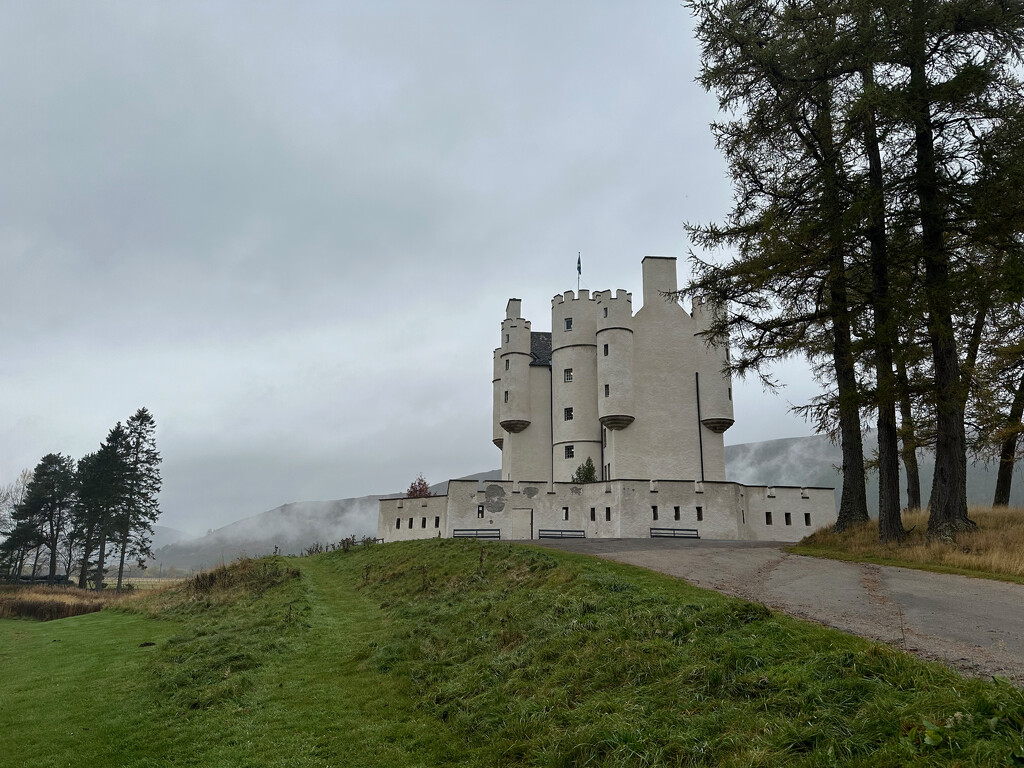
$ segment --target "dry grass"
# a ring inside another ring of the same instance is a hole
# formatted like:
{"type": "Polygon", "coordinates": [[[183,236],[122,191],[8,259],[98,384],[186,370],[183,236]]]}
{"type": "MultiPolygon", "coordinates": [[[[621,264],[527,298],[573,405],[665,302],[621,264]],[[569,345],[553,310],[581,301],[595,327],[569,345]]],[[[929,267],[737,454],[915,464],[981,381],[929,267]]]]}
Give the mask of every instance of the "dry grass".
{"type": "Polygon", "coordinates": [[[970,509],[970,517],[980,526],[976,532],[960,534],[956,543],[928,542],[926,538],[927,513],[904,515],[904,528],[912,529],[906,542],[901,545],[879,545],[877,521],[873,520],[865,526],[839,534],[824,528],[807,537],[790,550],[796,553],[872,562],[994,578],[1024,583],[1024,509],[1016,508],[993,509],[976,507],[970,509]]]}
{"type": "Polygon", "coordinates": [[[113,602],[127,599],[126,595],[115,595],[112,590],[100,593],[81,590],[71,587],[23,586],[1,586],[0,591],[0,618],[26,618],[46,621],[97,612],[113,602]]]}

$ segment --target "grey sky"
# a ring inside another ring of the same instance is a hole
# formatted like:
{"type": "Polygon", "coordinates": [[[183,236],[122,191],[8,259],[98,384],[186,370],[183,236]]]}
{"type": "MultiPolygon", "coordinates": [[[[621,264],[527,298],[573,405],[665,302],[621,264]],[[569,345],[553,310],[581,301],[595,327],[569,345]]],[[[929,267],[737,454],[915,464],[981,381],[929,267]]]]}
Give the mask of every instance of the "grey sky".
{"type": "MultiPolygon", "coordinates": [[[[124,2],[8,3],[0,10],[0,259],[4,298],[0,312],[0,483],[53,450],[78,457],[97,446],[111,426],[145,404],[155,415],[164,463],[163,524],[199,532],[293,500],[343,497],[400,490],[420,471],[432,481],[497,467],[501,457],[490,441],[491,356],[508,296],[519,296],[536,329],[548,328],[551,295],[575,287],[576,252],[583,251],[583,287],[639,290],[640,258],[654,254],[686,257],[682,221],[719,219],[729,208],[730,188],[706,124],[716,116],[715,100],[693,83],[699,62],[688,15],[678,2],[373,2],[361,3],[124,2]]],[[[736,387],[737,424],[726,436],[732,443],[809,433],[786,409],[812,390],[807,383],[771,398],[752,383],[736,387]]],[[[805,367],[795,364],[782,379],[806,383],[805,367]]]]}

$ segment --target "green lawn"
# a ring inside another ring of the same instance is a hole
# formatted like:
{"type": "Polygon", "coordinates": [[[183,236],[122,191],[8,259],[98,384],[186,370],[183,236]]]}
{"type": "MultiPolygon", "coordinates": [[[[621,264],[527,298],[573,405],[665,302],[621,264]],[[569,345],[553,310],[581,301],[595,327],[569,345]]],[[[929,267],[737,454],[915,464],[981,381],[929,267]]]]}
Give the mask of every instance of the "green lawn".
{"type": "Polygon", "coordinates": [[[973,681],[891,649],[810,625],[643,570],[527,546],[445,540],[381,545],[290,561],[251,562],[199,586],[182,585],[131,604],[129,608],[42,624],[19,620],[0,621],[0,764],[7,766],[125,766],[738,765],[1024,765],[1024,693],[1005,683],[973,681]]]}

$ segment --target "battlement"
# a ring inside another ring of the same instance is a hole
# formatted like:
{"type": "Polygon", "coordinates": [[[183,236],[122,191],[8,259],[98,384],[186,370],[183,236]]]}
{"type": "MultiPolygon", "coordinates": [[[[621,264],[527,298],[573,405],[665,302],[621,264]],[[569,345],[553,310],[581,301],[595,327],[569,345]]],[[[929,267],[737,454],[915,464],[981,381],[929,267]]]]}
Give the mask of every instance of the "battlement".
{"type": "Polygon", "coordinates": [[[567,291],[562,294],[556,294],[552,300],[552,308],[567,302],[582,301],[594,301],[595,299],[591,297],[588,289],[581,289],[577,297],[576,292],[571,290],[567,291]]]}

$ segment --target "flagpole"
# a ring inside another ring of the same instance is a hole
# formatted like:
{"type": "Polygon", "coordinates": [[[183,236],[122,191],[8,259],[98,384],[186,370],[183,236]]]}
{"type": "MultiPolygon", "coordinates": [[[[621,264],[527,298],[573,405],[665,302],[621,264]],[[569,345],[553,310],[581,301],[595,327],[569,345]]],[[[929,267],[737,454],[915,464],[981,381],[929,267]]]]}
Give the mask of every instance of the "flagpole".
{"type": "Polygon", "coordinates": [[[577,295],[579,292],[580,287],[581,267],[581,252],[578,252],[577,277],[577,295]]]}

